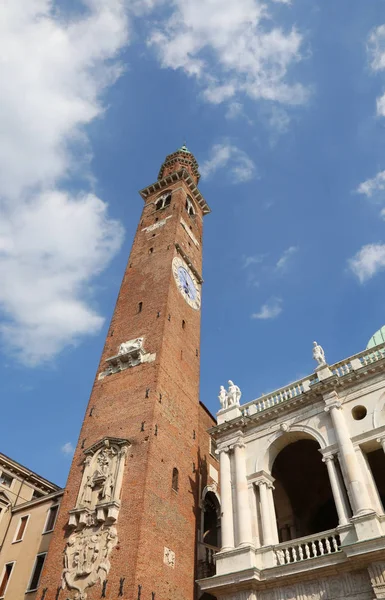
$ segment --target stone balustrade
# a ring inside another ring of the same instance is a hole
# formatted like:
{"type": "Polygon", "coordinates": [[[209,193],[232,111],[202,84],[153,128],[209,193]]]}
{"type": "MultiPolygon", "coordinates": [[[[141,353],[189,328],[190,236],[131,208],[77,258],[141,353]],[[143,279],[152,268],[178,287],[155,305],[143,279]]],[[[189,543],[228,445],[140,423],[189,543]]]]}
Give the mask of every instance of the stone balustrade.
{"type": "Polygon", "coordinates": [[[245,416],[248,416],[257,413],[281,403],[289,399],[299,396],[310,389],[310,378],[306,378],[295,382],[285,387],[279,389],[269,394],[264,395],[257,399],[244,405],[242,408],[245,416]]]}
{"type": "Polygon", "coordinates": [[[340,551],[341,547],[341,542],[339,534],[334,530],[329,530],[318,534],[297,539],[282,543],[274,547],[274,553],[277,566],[285,565],[302,561],[321,557],[321,556],[333,554],[340,551]]]}
{"type": "MultiPolygon", "coordinates": [[[[316,373],[278,389],[268,394],[265,394],[258,398],[240,407],[244,416],[251,416],[303,394],[310,390],[312,386],[320,382],[316,373]]],[[[365,366],[372,364],[385,358],[385,344],[381,344],[370,350],[366,350],[344,360],[334,364],[329,367],[332,374],[338,377],[343,377],[365,366]]]]}
{"type": "Polygon", "coordinates": [[[198,545],[198,577],[201,578],[210,577],[214,576],[216,572],[215,563],[215,554],[220,550],[216,547],[205,543],[200,542],[198,545]]]}

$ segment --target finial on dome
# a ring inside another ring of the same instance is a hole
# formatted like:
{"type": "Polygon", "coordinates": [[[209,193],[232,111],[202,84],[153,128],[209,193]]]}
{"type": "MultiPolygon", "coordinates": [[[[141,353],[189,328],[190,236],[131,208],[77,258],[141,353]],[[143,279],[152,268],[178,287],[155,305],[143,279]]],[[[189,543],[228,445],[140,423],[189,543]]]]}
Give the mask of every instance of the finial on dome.
{"type": "Polygon", "coordinates": [[[180,151],[181,151],[191,154],[191,153],[188,149],[185,142],[183,142],[183,145],[177,150],[180,151]]]}

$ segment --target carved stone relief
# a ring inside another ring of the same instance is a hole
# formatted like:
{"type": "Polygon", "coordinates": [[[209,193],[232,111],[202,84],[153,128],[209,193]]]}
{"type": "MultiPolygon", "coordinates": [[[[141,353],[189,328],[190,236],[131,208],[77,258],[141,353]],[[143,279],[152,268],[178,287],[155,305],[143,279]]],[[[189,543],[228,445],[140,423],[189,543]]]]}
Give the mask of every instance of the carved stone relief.
{"type": "Polygon", "coordinates": [[[371,564],[368,569],[374,593],[376,599],[385,599],[385,562],[377,562],[371,564]]]}
{"type": "Polygon", "coordinates": [[[164,547],[164,564],[173,568],[175,567],[175,554],[173,551],[166,547],[164,547]]]}
{"type": "MultiPolygon", "coordinates": [[[[346,573],[336,576],[298,583],[288,586],[281,586],[273,589],[260,591],[240,591],[229,594],[219,595],[217,600],[340,600],[373,600],[373,593],[371,583],[367,571],[360,571],[358,572],[346,573]]],[[[376,596],[383,599],[384,596],[376,596]]]]}
{"type": "Polygon", "coordinates": [[[145,351],[143,344],[144,344],[144,337],[139,337],[120,344],[117,354],[107,359],[106,358],[107,368],[99,374],[98,379],[102,379],[107,376],[138,365],[147,362],[151,362],[155,360],[156,354],[151,354],[145,351]]]}
{"type": "Polygon", "coordinates": [[[372,600],[373,596],[372,589],[367,571],[361,571],[359,572],[347,573],[335,576],[297,584],[290,586],[276,588],[272,590],[263,591],[257,594],[258,600],[336,600],[340,599],[363,600],[372,600]]]}
{"type": "Polygon", "coordinates": [[[62,578],[62,587],[76,590],[75,599],[82,600],[86,600],[87,596],[86,588],[93,586],[98,580],[101,584],[105,580],[110,569],[110,563],[109,558],[112,550],[118,541],[116,527],[107,525],[95,526],[87,527],[79,532],[74,532],[70,537],[67,543],[64,556],[64,568],[62,578]]]}
{"type": "Polygon", "coordinates": [[[76,590],[75,600],[86,600],[88,588],[97,582],[104,583],[110,568],[109,558],[112,550],[118,541],[117,530],[115,526],[120,506],[120,495],[126,454],[129,444],[128,440],[113,438],[105,438],[85,451],[84,472],[75,507],[70,512],[68,526],[73,529],[73,533],[69,536],[64,552],[64,567],[62,577],[62,589],[66,588],[76,590]]]}

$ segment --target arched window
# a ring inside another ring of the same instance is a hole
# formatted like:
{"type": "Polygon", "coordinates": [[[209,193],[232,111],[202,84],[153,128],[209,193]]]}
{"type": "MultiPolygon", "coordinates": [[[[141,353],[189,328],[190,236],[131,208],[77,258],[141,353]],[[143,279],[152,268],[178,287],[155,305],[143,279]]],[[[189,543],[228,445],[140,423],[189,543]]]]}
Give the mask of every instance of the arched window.
{"type": "Polygon", "coordinates": [[[170,205],[171,201],[171,193],[172,192],[168,191],[164,193],[156,200],[155,205],[155,210],[160,210],[165,208],[170,205]]]}
{"type": "Polygon", "coordinates": [[[179,488],[179,472],[177,468],[175,467],[173,468],[172,479],[172,489],[177,492],[179,488]]]}
{"type": "Polygon", "coordinates": [[[195,211],[192,200],[191,199],[188,195],[186,198],[186,202],[185,206],[186,210],[190,216],[195,216],[195,211]]]}

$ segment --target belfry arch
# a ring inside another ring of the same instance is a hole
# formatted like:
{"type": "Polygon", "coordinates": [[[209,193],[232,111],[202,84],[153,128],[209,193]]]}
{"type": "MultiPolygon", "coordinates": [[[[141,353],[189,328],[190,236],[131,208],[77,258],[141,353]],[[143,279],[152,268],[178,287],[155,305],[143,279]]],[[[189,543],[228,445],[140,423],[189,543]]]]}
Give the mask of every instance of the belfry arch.
{"type": "Polygon", "coordinates": [[[273,495],[276,516],[279,542],[283,542],[333,529],[338,526],[338,518],[328,474],[327,468],[322,459],[319,442],[307,433],[292,432],[282,435],[272,451],[271,460],[271,474],[275,481],[273,495]]]}

